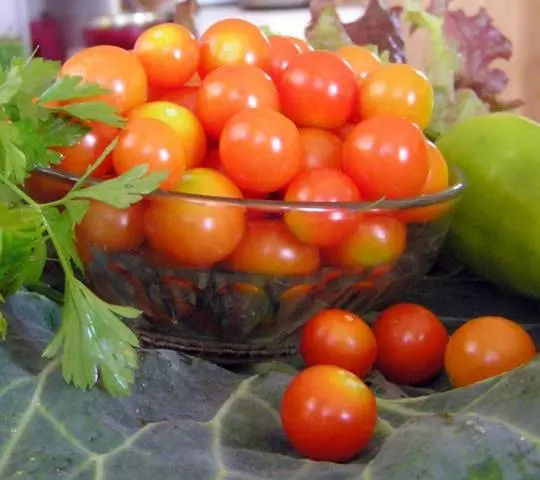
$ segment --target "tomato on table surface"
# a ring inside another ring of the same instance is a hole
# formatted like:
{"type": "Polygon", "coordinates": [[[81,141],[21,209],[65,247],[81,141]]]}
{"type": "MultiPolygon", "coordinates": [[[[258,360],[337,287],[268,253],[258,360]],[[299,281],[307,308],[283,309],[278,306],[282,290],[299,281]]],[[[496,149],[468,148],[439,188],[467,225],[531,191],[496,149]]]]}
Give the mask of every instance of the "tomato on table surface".
{"type": "Polygon", "coordinates": [[[389,381],[404,385],[421,385],[432,379],[443,369],[445,352],[448,339],[447,330],[438,317],[425,307],[416,304],[404,303],[389,307],[380,314],[373,326],[373,332],[375,336],[378,348],[378,354],[375,366],[389,381]]]}
{"type": "Polygon", "coordinates": [[[197,94],[196,105],[196,114],[209,135],[215,139],[219,138],[227,122],[237,113],[246,108],[271,108],[279,111],[279,97],[277,89],[269,76],[259,68],[249,65],[228,65],[219,68],[210,73],[202,82],[197,94]]]}
{"type": "Polygon", "coordinates": [[[63,64],[60,71],[60,76],[80,76],[85,83],[96,83],[106,89],[110,90],[110,93],[92,98],[93,101],[102,101],[118,109],[119,113],[126,114],[134,108],[146,102],[147,98],[148,82],[146,72],[136,56],[124,49],[114,46],[103,45],[86,48],[76,53],[63,64]]]}
{"type": "Polygon", "coordinates": [[[225,266],[233,271],[256,274],[276,276],[299,275],[307,275],[316,271],[319,267],[320,261],[318,249],[314,246],[303,243],[295,237],[281,220],[249,220],[244,236],[239,244],[232,254],[225,262],[225,266]]]}
{"type": "Polygon", "coordinates": [[[197,86],[189,86],[184,86],[168,91],[161,95],[160,100],[173,103],[185,108],[195,114],[197,94],[199,87],[197,86]]]}
{"type": "Polygon", "coordinates": [[[291,59],[303,52],[294,41],[287,37],[278,35],[272,35],[268,37],[271,48],[271,52],[269,65],[266,70],[272,79],[277,82],[282,73],[286,70],[291,59]]]}
{"type": "MultiPolygon", "coordinates": [[[[428,156],[428,162],[429,168],[426,180],[420,192],[421,195],[429,195],[438,193],[449,187],[449,172],[447,163],[437,146],[430,141],[426,141],[428,156]]],[[[405,211],[401,211],[397,213],[399,218],[408,223],[421,223],[430,221],[442,216],[448,211],[453,202],[445,202],[445,203],[409,209],[405,211]]]]}
{"type": "Polygon", "coordinates": [[[364,79],[367,75],[376,70],[382,65],[381,60],[372,52],[367,48],[357,45],[345,45],[336,50],[336,54],[346,61],[351,67],[358,82],[364,79]]]}
{"type": "MultiPolygon", "coordinates": [[[[302,241],[322,247],[326,247],[339,244],[346,237],[354,231],[359,217],[359,213],[337,207],[324,212],[314,212],[298,210],[287,211],[284,216],[284,220],[291,231],[302,241]]],[[[333,169],[321,168],[300,173],[289,185],[284,199],[289,202],[323,202],[334,203],[357,202],[361,201],[360,193],[352,180],[339,170],[333,169]]]]}
{"type": "Polygon", "coordinates": [[[155,85],[167,88],[178,87],[188,82],[197,70],[199,62],[199,47],[195,36],[184,26],[174,23],[163,23],[149,28],[140,35],[135,44],[134,51],[147,73],[149,83],[155,85]]]}
{"type": "Polygon", "coordinates": [[[303,169],[309,170],[319,168],[330,168],[341,169],[343,144],[340,138],[335,134],[326,130],[314,128],[300,128],[299,131],[304,153],[303,169]]]}
{"type": "Polygon", "coordinates": [[[312,51],[298,55],[291,59],[287,68],[280,78],[279,87],[282,112],[300,127],[313,127],[327,129],[337,129],[346,123],[352,115],[355,105],[357,93],[357,88],[354,74],[350,66],[341,58],[331,51],[312,51]]]}
{"type": "Polygon", "coordinates": [[[281,420],[286,436],[294,448],[304,457],[317,461],[344,462],[350,460],[367,447],[373,435],[377,421],[377,411],[376,400],[372,392],[357,376],[346,370],[331,365],[319,365],[308,368],[297,375],[288,386],[283,397],[281,407],[281,420]]]}
{"type": "Polygon", "coordinates": [[[503,317],[487,316],[470,320],[455,331],[448,342],[444,361],[445,369],[451,383],[455,387],[463,387],[510,371],[532,361],[536,354],[536,347],[534,341],[525,329],[517,323],[503,317]]]}
{"type": "Polygon", "coordinates": [[[408,64],[386,64],[371,72],[362,82],[358,97],[358,111],[361,118],[365,119],[382,114],[392,115],[406,118],[417,125],[423,130],[429,125],[432,117],[434,105],[434,94],[432,85],[424,74],[408,64]]]}
{"type": "MultiPolygon", "coordinates": [[[[80,176],[84,174],[88,168],[96,162],[115,138],[118,133],[118,129],[114,127],[98,122],[91,123],[91,130],[75,145],[68,147],[58,147],[53,149],[62,155],[62,161],[54,167],[63,171],[80,176]]],[[[92,173],[92,177],[102,177],[112,170],[112,158],[109,154],[96,169],[92,173]]]]}
{"type": "Polygon", "coordinates": [[[393,216],[381,214],[362,214],[353,232],[342,241],[338,246],[326,249],[326,254],[335,262],[335,266],[340,266],[352,269],[376,268],[394,262],[405,252],[407,240],[407,229],[405,224],[393,216]]]}
{"type": "Polygon", "coordinates": [[[132,111],[128,118],[131,121],[140,118],[154,118],[163,121],[173,128],[180,138],[186,153],[187,168],[192,168],[200,165],[203,161],[206,154],[207,146],[207,141],[205,132],[201,124],[195,115],[188,109],[167,101],[159,101],[145,104],[132,111]]]}
{"type": "Polygon", "coordinates": [[[349,371],[361,378],[366,377],[371,371],[377,356],[377,345],[374,334],[369,326],[363,319],[348,311],[337,309],[328,309],[317,314],[307,323],[303,329],[300,342],[300,352],[303,360],[307,366],[320,365],[333,365],[349,371]]]}
{"type": "Polygon", "coordinates": [[[429,170],[428,154],[424,136],[421,130],[407,119],[391,116],[382,115],[360,122],[352,131],[343,145],[343,171],[351,177],[358,187],[365,200],[396,199],[408,198],[419,195],[426,180],[429,170]]]}
{"type": "Polygon", "coordinates": [[[91,201],[89,208],[82,220],[75,228],[77,247],[82,259],[85,263],[90,260],[92,247],[109,252],[117,252],[128,251],[138,248],[143,242],[145,238],[144,229],[144,215],[146,207],[144,201],[132,205],[126,209],[119,209],[101,202],[91,201]]]}
{"type": "Polygon", "coordinates": [[[187,160],[182,140],[170,126],[160,120],[150,118],[140,118],[130,121],[126,127],[119,136],[118,143],[113,152],[113,163],[115,172],[120,175],[139,165],[148,165],[148,173],[157,172],[166,172],[167,176],[161,181],[160,188],[166,190],[170,190],[176,187],[186,169],[187,160]]]}
{"type": "MultiPolygon", "coordinates": [[[[187,266],[194,267],[207,267],[228,257],[239,243],[243,236],[246,222],[245,208],[241,206],[226,205],[210,198],[204,201],[170,197],[153,197],[145,216],[145,228],[148,241],[153,249],[187,266]]],[[[175,191],[181,193],[241,199],[242,193],[231,180],[218,171],[206,168],[195,168],[185,172],[175,191]]]]}
{"type": "Polygon", "coordinates": [[[199,41],[200,49],[200,61],[198,71],[202,79],[212,71],[224,65],[233,65],[244,64],[256,66],[264,70],[268,67],[270,61],[271,49],[268,39],[259,27],[248,21],[237,18],[228,18],[214,23],[204,32],[199,41]]]}
{"type": "Polygon", "coordinates": [[[232,117],[226,125],[220,139],[220,156],[225,170],[230,177],[240,188],[254,192],[267,193],[274,192],[283,188],[295,177],[302,167],[303,151],[298,130],[292,121],[277,111],[268,108],[244,109],[232,117]]]}

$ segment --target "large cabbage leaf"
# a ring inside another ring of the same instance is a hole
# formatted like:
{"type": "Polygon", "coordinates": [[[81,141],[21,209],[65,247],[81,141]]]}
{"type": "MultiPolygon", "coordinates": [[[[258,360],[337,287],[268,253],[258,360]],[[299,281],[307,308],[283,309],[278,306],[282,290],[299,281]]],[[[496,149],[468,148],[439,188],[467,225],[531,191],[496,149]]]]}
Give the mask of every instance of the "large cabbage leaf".
{"type": "Polygon", "coordinates": [[[235,374],[209,363],[167,351],[143,352],[136,389],[129,398],[116,399],[97,389],[84,393],[66,385],[56,362],[48,363],[40,356],[50,337],[49,326],[57,323],[58,310],[54,304],[33,294],[22,293],[8,300],[5,310],[11,329],[8,339],[0,348],[0,479],[41,480],[61,478],[103,480],[171,479],[192,480],[285,480],[402,480],[539,479],[540,475],[540,364],[536,362],[511,374],[464,389],[423,397],[396,399],[387,398],[397,387],[389,386],[379,402],[380,422],[370,449],[351,464],[316,463],[299,458],[285,441],[280,426],[278,408],[283,390],[291,376],[276,371],[254,376],[235,374]]]}

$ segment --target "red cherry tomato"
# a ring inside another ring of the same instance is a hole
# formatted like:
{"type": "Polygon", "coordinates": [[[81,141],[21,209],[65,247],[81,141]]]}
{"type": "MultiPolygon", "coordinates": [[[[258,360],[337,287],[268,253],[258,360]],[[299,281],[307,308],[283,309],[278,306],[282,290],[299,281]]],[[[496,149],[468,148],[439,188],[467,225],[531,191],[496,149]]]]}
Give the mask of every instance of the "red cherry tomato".
{"type": "MultiPolygon", "coordinates": [[[[244,208],[232,205],[224,205],[209,198],[207,202],[171,197],[162,198],[154,197],[145,215],[145,225],[147,238],[153,249],[187,266],[196,267],[207,267],[226,258],[236,248],[243,236],[246,222],[244,208]]],[[[218,171],[205,168],[197,168],[186,171],[175,191],[182,193],[241,199],[241,193],[231,180],[218,171]]]]}
{"type": "Polygon", "coordinates": [[[85,83],[96,83],[107,89],[111,92],[91,99],[105,102],[118,109],[122,115],[147,101],[148,82],[145,70],[135,55],[119,47],[103,45],[84,49],[76,53],[64,63],[60,71],[60,76],[80,76],[85,83]]]}
{"type": "MultiPolygon", "coordinates": [[[[75,146],[67,147],[55,148],[55,150],[62,154],[63,158],[56,168],[72,174],[81,176],[85,173],[89,166],[93,165],[112,142],[118,133],[118,129],[105,124],[94,122],[91,129],[75,146]]],[[[112,159],[110,155],[94,170],[92,176],[97,177],[102,177],[108,173],[112,167],[112,159]]]]}
{"type": "Polygon", "coordinates": [[[91,248],[94,247],[100,250],[111,252],[130,251],[140,246],[144,240],[144,219],[145,205],[141,202],[133,205],[126,209],[117,209],[107,204],[91,200],[90,206],[82,221],[77,225],[75,230],[78,249],[82,259],[86,264],[91,258],[91,248]]]}
{"type": "MultiPolygon", "coordinates": [[[[358,218],[357,213],[337,208],[326,212],[313,212],[297,210],[292,210],[285,213],[284,218],[290,230],[301,240],[308,243],[323,247],[339,244],[348,235],[354,231],[358,218]]],[[[357,202],[361,200],[358,190],[352,180],[339,170],[322,168],[304,172],[295,178],[287,188],[285,200],[291,202],[357,202]]]]}
{"type": "Polygon", "coordinates": [[[360,118],[367,119],[377,115],[386,114],[406,118],[417,125],[423,130],[430,124],[434,105],[434,95],[433,88],[425,75],[408,64],[386,64],[370,73],[362,82],[358,98],[358,110],[360,118]]]}
{"type": "Polygon", "coordinates": [[[336,309],[329,309],[316,314],[306,325],[303,330],[300,343],[300,350],[302,358],[307,366],[320,365],[333,365],[349,371],[362,378],[368,375],[371,371],[377,355],[377,346],[375,338],[368,324],[359,317],[347,311],[336,309]]]}
{"type": "Polygon", "coordinates": [[[378,345],[378,354],[375,366],[386,378],[395,383],[409,385],[420,385],[427,382],[440,372],[443,367],[445,351],[448,340],[447,330],[438,318],[429,310],[419,305],[405,303],[392,306],[383,311],[376,320],[373,326],[373,331],[378,345]]]}
{"type": "Polygon", "coordinates": [[[229,18],[216,22],[206,30],[199,40],[200,54],[199,75],[203,78],[212,71],[224,65],[233,65],[244,64],[256,66],[264,70],[269,66],[271,48],[268,39],[258,27],[250,22],[237,18],[229,18]]]}
{"type": "Polygon", "coordinates": [[[291,59],[303,52],[290,38],[274,35],[268,37],[271,48],[270,62],[267,71],[271,78],[275,81],[277,81],[281,75],[286,69],[291,59]]]}
{"type": "Polygon", "coordinates": [[[487,316],[471,320],[458,328],[450,338],[445,352],[445,368],[453,387],[463,387],[510,371],[532,361],[536,355],[536,347],[534,341],[525,329],[517,323],[505,318],[487,316]]]}
{"type": "Polygon", "coordinates": [[[230,257],[226,260],[226,266],[233,271],[274,276],[299,275],[306,275],[315,272],[319,267],[319,252],[316,247],[302,243],[292,234],[281,220],[253,220],[248,222],[245,234],[242,240],[230,257]]]}
{"type": "Polygon", "coordinates": [[[31,198],[38,202],[43,203],[55,202],[61,199],[70,191],[73,186],[72,182],[67,180],[63,180],[53,176],[44,174],[38,171],[33,171],[27,178],[24,185],[25,191],[31,198]]]}
{"type": "Polygon", "coordinates": [[[393,199],[412,197],[419,195],[426,180],[429,169],[428,156],[424,137],[422,132],[411,122],[402,118],[387,116],[379,116],[362,122],[356,126],[345,141],[343,149],[343,170],[353,179],[365,200],[378,200],[382,198],[393,199]]]}
{"type": "Polygon", "coordinates": [[[235,114],[246,108],[271,108],[279,111],[279,98],[277,89],[268,75],[259,68],[249,65],[228,65],[216,69],[204,79],[198,91],[196,105],[196,114],[209,135],[215,139],[219,139],[225,125],[235,114]]]}
{"type": "Polygon", "coordinates": [[[333,133],[325,130],[312,128],[301,128],[299,131],[304,153],[304,169],[328,168],[341,169],[343,144],[339,137],[333,133]]]}
{"type": "Polygon", "coordinates": [[[346,238],[330,255],[341,265],[352,269],[363,268],[373,268],[396,261],[404,252],[406,247],[407,231],[405,224],[401,221],[391,216],[366,214],[362,216],[353,233],[346,238]]]}
{"type": "Polygon", "coordinates": [[[296,37],[290,36],[285,36],[283,37],[289,40],[299,49],[301,53],[305,53],[313,50],[313,48],[306,41],[296,37]]]}
{"type": "Polygon", "coordinates": [[[160,189],[169,190],[176,187],[186,168],[187,159],[181,138],[176,133],[168,124],[153,118],[139,118],[130,122],[125,130],[120,134],[117,146],[113,152],[113,161],[115,172],[120,175],[139,165],[148,165],[148,172],[167,172],[167,177],[161,182],[160,189]]]}
{"type": "Polygon", "coordinates": [[[178,87],[186,83],[196,73],[199,62],[199,49],[197,41],[192,33],[184,26],[174,23],[163,23],[149,28],[142,33],[137,40],[133,50],[145,69],[150,83],[160,87],[171,88],[178,87]]]}
{"type": "Polygon", "coordinates": [[[303,456],[316,461],[344,462],[358,455],[370,443],[377,421],[377,409],[375,397],[368,387],[355,375],[343,369],[328,365],[319,365],[308,368],[296,376],[288,386],[283,397],[281,408],[281,419],[286,436],[295,449],[303,456]]]}
{"type": "MultiPolygon", "coordinates": [[[[421,195],[428,195],[438,193],[449,187],[449,173],[447,163],[439,149],[431,142],[427,141],[428,162],[429,168],[426,180],[420,192],[421,195]]],[[[444,203],[410,209],[403,211],[397,213],[397,216],[404,221],[410,223],[421,223],[433,220],[442,216],[448,211],[453,202],[444,202],[444,203]]]]}
{"type": "Polygon", "coordinates": [[[268,108],[264,109],[244,109],[233,117],[225,126],[220,141],[220,156],[226,172],[240,188],[254,192],[267,193],[273,192],[285,187],[296,175],[302,167],[302,147],[299,133],[296,127],[290,120],[280,113],[268,108]]]}
{"type": "Polygon", "coordinates": [[[187,109],[193,113],[195,113],[197,93],[198,91],[198,86],[183,86],[176,89],[168,91],[161,96],[160,100],[173,103],[178,105],[187,109]]]}
{"type": "Polygon", "coordinates": [[[381,61],[375,54],[368,49],[364,47],[356,45],[344,45],[336,51],[337,55],[349,63],[354,73],[357,80],[363,80],[367,75],[376,70],[381,66],[381,61]]]}
{"type": "Polygon", "coordinates": [[[206,154],[207,144],[206,136],[203,127],[195,115],[188,109],[167,101],[159,101],[145,104],[132,111],[129,117],[129,122],[139,118],[152,118],[160,120],[168,124],[176,133],[180,138],[186,153],[187,168],[192,168],[201,164],[206,154]]]}
{"type": "Polygon", "coordinates": [[[356,99],[357,89],[354,74],[349,65],[334,53],[326,51],[311,51],[292,58],[285,72],[281,75],[279,83],[280,95],[283,112],[300,127],[312,127],[328,129],[337,129],[348,121],[353,111],[356,99]]]}

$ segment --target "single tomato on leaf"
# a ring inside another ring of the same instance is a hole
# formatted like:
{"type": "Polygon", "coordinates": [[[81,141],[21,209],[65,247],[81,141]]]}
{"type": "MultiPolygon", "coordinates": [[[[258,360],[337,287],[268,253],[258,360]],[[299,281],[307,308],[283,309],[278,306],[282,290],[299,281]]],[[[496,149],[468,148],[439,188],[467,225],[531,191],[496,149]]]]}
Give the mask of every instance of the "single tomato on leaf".
{"type": "MultiPolygon", "coordinates": [[[[359,213],[336,206],[335,210],[330,208],[323,212],[303,211],[299,209],[288,211],[284,214],[284,220],[291,231],[302,241],[322,247],[326,247],[339,244],[350,234],[354,231],[359,217],[359,213]]],[[[352,180],[339,170],[333,169],[321,168],[300,173],[287,188],[285,200],[289,202],[310,202],[343,203],[361,201],[360,193],[352,180]]]]}
{"type": "Polygon", "coordinates": [[[303,329],[300,341],[300,351],[303,361],[307,366],[320,365],[333,365],[349,371],[361,378],[365,378],[371,371],[377,356],[377,345],[375,337],[370,327],[363,319],[348,311],[337,309],[330,309],[322,311],[309,320],[303,329]]]}
{"type": "Polygon", "coordinates": [[[473,319],[465,323],[453,333],[449,340],[444,359],[444,366],[453,387],[463,387],[510,371],[532,361],[536,354],[536,346],[528,332],[519,324],[503,317],[487,316],[473,319]]]}
{"type": "Polygon", "coordinates": [[[246,214],[244,206],[224,205],[218,201],[212,201],[211,197],[242,198],[241,192],[231,180],[218,171],[206,168],[195,168],[185,172],[178,186],[174,190],[178,193],[204,195],[209,197],[204,200],[191,200],[187,198],[163,197],[153,197],[145,216],[145,228],[148,241],[153,249],[186,266],[193,267],[208,267],[228,257],[238,245],[243,237],[246,223],[246,214]]]}
{"type": "Polygon", "coordinates": [[[303,456],[315,461],[342,462],[350,460],[366,448],[372,438],[377,421],[377,409],[376,400],[372,392],[357,376],[346,370],[330,365],[318,365],[306,369],[297,375],[286,388],[281,405],[281,421],[287,438],[294,448],[303,456]]]}
{"type": "Polygon", "coordinates": [[[373,332],[379,349],[375,366],[389,381],[405,385],[421,385],[432,379],[443,369],[445,352],[448,339],[448,334],[445,327],[436,315],[426,308],[415,304],[404,303],[389,307],[380,314],[373,326],[373,332]]]}

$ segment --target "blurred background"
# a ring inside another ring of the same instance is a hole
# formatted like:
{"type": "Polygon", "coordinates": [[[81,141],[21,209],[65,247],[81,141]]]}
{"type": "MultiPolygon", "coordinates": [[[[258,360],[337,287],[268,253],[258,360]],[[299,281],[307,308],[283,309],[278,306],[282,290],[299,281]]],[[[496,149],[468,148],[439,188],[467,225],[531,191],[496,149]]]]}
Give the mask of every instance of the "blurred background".
{"type": "MultiPolygon", "coordinates": [[[[169,0],[0,0],[2,11],[0,18],[0,35],[2,42],[0,56],[8,58],[22,49],[29,51],[39,47],[38,54],[44,57],[61,61],[79,48],[97,44],[114,44],[130,49],[140,32],[154,24],[175,19],[197,32],[204,31],[212,22],[225,17],[242,17],[261,25],[265,25],[282,34],[302,36],[310,17],[308,0],[187,0],[180,2],[169,0]]],[[[463,8],[469,13],[484,7],[490,12],[496,24],[514,42],[514,56],[510,64],[499,65],[507,70],[512,80],[506,94],[509,99],[520,98],[526,102],[521,113],[540,121],[540,33],[537,22],[540,17],[540,0],[454,0],[451,4],[453,8],[463,8]]],[[[343,1],[338,10],[343,21],[352,21],[360,16],[367,0],[343,1]]],[[[420,37],[408,42],[409,54],[414,63],[421,63],[427,45],[420,37]]],[[[386,0],[390,5],[401,4],[403,0],[386,0]]]]}

